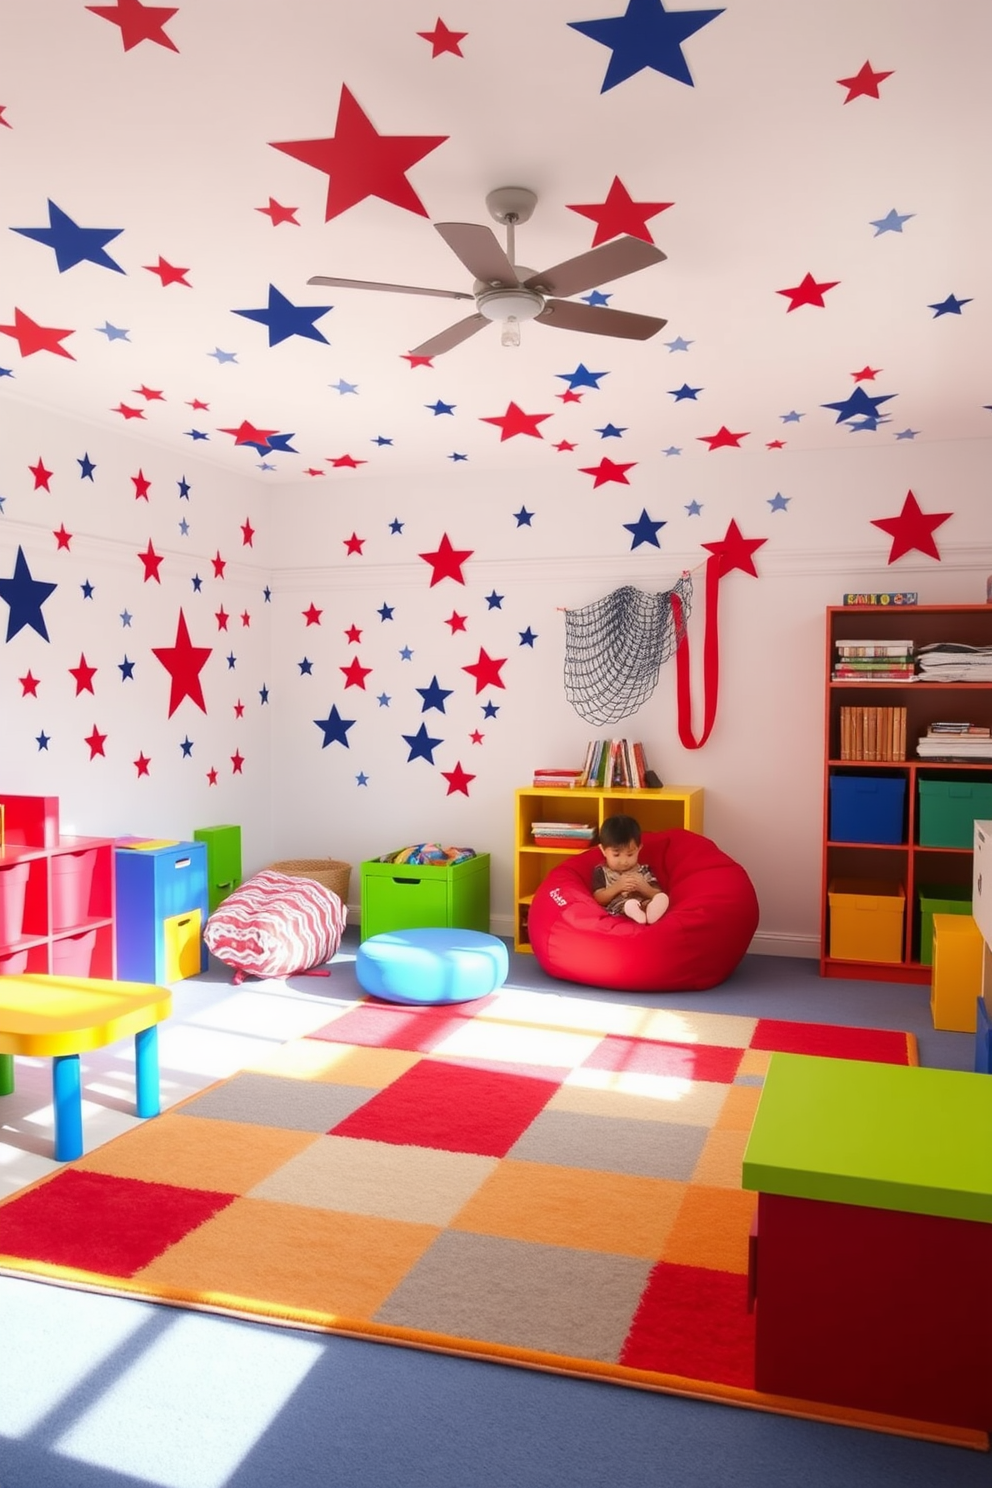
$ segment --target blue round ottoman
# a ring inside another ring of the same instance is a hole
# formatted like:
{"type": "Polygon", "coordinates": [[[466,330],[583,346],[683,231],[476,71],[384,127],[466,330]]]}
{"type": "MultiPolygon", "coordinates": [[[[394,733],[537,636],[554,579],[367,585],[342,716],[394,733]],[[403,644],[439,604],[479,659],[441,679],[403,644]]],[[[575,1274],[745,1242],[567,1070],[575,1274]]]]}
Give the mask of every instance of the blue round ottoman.
{"type": "Polygon", "coordinates": [[[440,1004],[467,1001],[483,997],[500,987],[508,977],[509,961],[504,941],[483,932],[453,928],[417,928],[377,934],[360,943],[356,963],[356,976],[361,987],[371,995],[393,1002],[413,1004],[440,1004]]]}

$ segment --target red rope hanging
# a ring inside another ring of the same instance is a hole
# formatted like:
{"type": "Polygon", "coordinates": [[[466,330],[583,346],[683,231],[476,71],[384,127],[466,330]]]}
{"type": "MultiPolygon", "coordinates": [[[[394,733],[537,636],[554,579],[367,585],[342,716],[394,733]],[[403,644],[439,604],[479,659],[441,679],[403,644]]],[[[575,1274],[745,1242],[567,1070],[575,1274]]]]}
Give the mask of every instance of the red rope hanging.
{"type": "Polygon", "coordinates": [[[683,748],[700,749],[709,737],[716,719],[719,677],[719,641],[718,608],[719,584],[723,562],[722,557],[714,552],[706,562],[706,593],[704,617],[703,658],[703,731],[698,741],[693,734],[690,659],[688,631],[683,625],[682,608],[679,596],[673,592],[671,601],[676,629],[682,631],[676,654],[678,732],[683,748]]]}

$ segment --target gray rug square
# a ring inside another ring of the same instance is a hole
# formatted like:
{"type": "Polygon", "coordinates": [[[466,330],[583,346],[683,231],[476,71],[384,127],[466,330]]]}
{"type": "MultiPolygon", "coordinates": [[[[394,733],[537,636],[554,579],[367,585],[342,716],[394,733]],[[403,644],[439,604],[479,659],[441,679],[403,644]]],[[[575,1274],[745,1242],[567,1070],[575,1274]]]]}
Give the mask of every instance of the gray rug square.
{"type": "Polygon", "coordinates": [[[510,1150],[508,1156],[519,1160],[606,1171],[629,1175],[690,1181],[709,1132],[709,1127],[675,1123],[667,1124],[546,1109],[535,1119],[510,1150]]]}
{"type": "Polygon", "coordinates": [[[354,1086],[338,1086],[321,1082],[242,1072],[180,1106],[175,1114],[186,1115],[292,1130],[325,1133],[376,1094],[375,1090],[354,1086]]]}

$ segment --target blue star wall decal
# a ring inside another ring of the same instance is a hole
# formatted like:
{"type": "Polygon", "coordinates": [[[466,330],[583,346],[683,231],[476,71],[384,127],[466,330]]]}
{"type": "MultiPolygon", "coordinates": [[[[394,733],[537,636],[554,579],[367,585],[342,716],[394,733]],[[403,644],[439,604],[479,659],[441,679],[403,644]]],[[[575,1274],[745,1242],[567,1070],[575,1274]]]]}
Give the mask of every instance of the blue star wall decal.
{"type": "Polygon", "coordinates": [[[530,527],[532,518],[534,514],[522,506],[520,510],[513,514],[516,521],[517,527],[525,526],[530,527]]]}
{"type": "Polygon", "coordinates": [[[694,388],[685,383],[680,388],[673,390],[668,390],[670,394],[676,401],[691,400],[695,401],[698,393],[704,390],[702,387],[694,388]]]}
{"type": "Polygon", "coordinates": [[[468,456],[467,453],[453,452],[447,457],[454,462],[464,462],[468,460],[468,456]]]}
{"type": "Polygon", "coordinates": [[[130,628],[132,616],[126,609],[121,612],[119,617],[122,623],[122,627],[126,628],[130,628]]]}
{"type": "Polygon", "coordinates": [[[393,519],[389,524],[389,529],[392,535],[401,534],[404,528],[404,523],[398,519],[393,519]]]}
{"type": "Polygon", "coordinates": [[[226,659],[229,670],[235,670],[237,659],[233,653],[229,653],[226,659]]]}
{"type": "Polygon", "coordinates": [[[400,659],[404,661],[411,661],[414,653],[412,649],[405,645],[399,652],[400,659]]]}
{"type": "Polygon", "coordinates": [[[786,423],[799,422],[805,415],[794,410],[792,410],[786,414],[780,416],[781,422],[786,423]]]}
{"type": "Polygon", "coordinates": [[[360,772],[356,777],[356,784],[361,787],[368,785],[368,777],[364,772],[360,772]]]}
{"type": "Polygon", "coordinates": [[[107,336],[108,342],[116,340],[129,341],[129,330],[127,329],[114,326],[106,321],[103,327],[95,328],[97,332],[107,336]]]}
{"type": "Polygon", "coordinates": [[[180,743],[180,747],[182,751],[182,755],[185,759],[191,757],[193,746],[193,741],[189,740],[188,735],[180,743]]]}
{"type": "Polygon", "coordinates": [[[266,685],[264,683],[262,687],[259,691],[260,700],[262,705],[266,705],[269,700],[269,691],[266,685]]]}
{"type": "Polygon", "coordinates": [[[218,347],[215,347],[214,351],[206,354],[217,360],[219,366],[227,363],[232,363],[237,364],[237,354],[224,351],[218,347]]]}
{"type": "Polygon", "coordinates": [[[124,229],[82,228],[49,199],[48,206],[50,225],[46,228],[11,228],[14,232],[52,248],[55,252],[58,271],[62,273],[84,261],[121,273],[126,272],[105,251],[105,245],[119,235],[124,229]]]}
{"type": "Polygon", "coordinates": [[[681,43],[722,14],[723,9],[666,11],[662,0],[629,0],[623,16],[568,23],[570,27],[611,50],[612,54],[601,89],[604,93],[647,67],[690,86],[694,84],[682,51],[681,43]]]}
{"type": "Polygon", "coordinates": [[[94,591],[94,587],[87,578],[81,585],[81,591],[84,599],[88,600],[92,598],[94,591]]]}
{"type": "Polygon", "coordinates": [[[879,405],[897,395],[884,395],[873,397],[866,394],[863,388],[859,384],[848,397],[839,401],[822,404],[822,407],[837,411],[837,424],[863,416],[868,420],[877,422],[879,405]]]}
{"type": "Polygon", "coordinates": [[[607,425],[595,430],[603,438],[621,438],[626,431],[626,427],[618,427],[609,422],[607,425]]]}
{"type": "Polygon", "coordinates": [[[4,509],[5,502],[7,498],[0,496],[0,514],[2,514],[4,509]]]}
{"type": "Polygon", "coordinates": [[[768,499],[768,503],[771,511],[787,510],[788,504],[792,498],[786,498],[780,493],[776,493],[773,498],[768,499]]]}
{"type": "Polygon", "coordinates": [[[692,342],[681,337],[677,337],[673,341],[665,343],[670,353],[687,351],[692,342]]]}
{"type": "Polygon", "coordinates": [[[662,452],[666,457],[681,456],[681,447],[666,447],[662,452]]]}
{"type": "Polygon", "coordinates": [[[272,591],[267,585],[263,590],[263,599],[265,603],[270,603],[272,591]]]}
{"type": "Polygon", "coordinates": [[[953,314],[960,315],[963,306],[972,302],[972,296],[964,299],[959,299],[952,293],[943,301],[927,306],[935,312],[934,319],[947,314],[953,314]]]}
{"type": "Polygon", "coordinates": [[[183,476],[177,483],[179,499],[189,500],[190,485],[183,476]]]}
{"type": "Polygon", "coordinates": [[[209,433],[194,429],[188,431],[184,431],[187,437],[191,437],[194,441],[203,440],[209,440],[209,433]]]}
{"type": "Polygon", "coordinates": [[[13,369],[0,367],[0,377],[14,377],[13,369]]]}
{"type": "MultiPolygon", "coordinates": [[[[269,435],[267,442],[268,452],[276,452],[295,453],[299,452],[289,442],[295,436],[294,432],[284,433],[277,432],[269,435]]],[[[266,453],[263,449],[258,453],[266,453]]]]}
{"type": "Polygon", "coordinates": [[[191,581],[194,592],[199,593],[202,587],[202,579],[198,574],[194,574],[191,579],[191,581]]]}
{"type": "Polygon", "coordinates": [[[313,667],[312,661],[309,658],[305,657],[298,663],[301,675],[312,675],[313,667]]]}
{"type": "Polygon", "coordinates": [[[36,741],[39,751],[43,750],[47,751],[51,736],[47,736],[43,731],[36,737],[36,741]]]}
{"type": "Polygon", "coordinates": [[[80,479],[88,479],[93,483],[93,473],[96,466],[90,459],[87,452],[82,458],[77,458],[77,462],[80,466],[80,479]]]}
{"type": "Polygon", "coordinates": [[[179,528],[181,535],[188,536],[190,528],[188,523],[184,517],[179,524],[179,528]]]}
{"type": "Polygon", "coordinates": [[[394,442],[393,438],[383,437],[382,435],[373,437],[372,442],[381,447],[392,446],[394,442]]]}
{"type": "Polygon", "coordinates": [[[456,405],[449,405],[438,399],[434,404],[423,405],[428,409],[436,416],[445,415],[452,415],[456,405]]]}
{"type": "Polygon", "coordinates": [[[379,614],[381,622],[392,621],[394,617],[394,607],[384,603],[377,612],[379,614]]]}
{"type": "Polygon", "coordinates": [[[130,680],[133,680],[135,662],[129,659],[125,653],[124,659],[122,663],[118,664],[118,667],[121,672],[121,678],[122,682],[130,680]]]}
{"type": "Polygon", "coordinates": [[[9,606],[6,640],[8,644],[23,628],[30,627],[46,641],[50,640],[41,608],[57,587],[57,584],[36,580],[32,576],[22,548],[18,545],[13,577],[0,579],[0,596],[9,606]]]}
{"type": "Polygon", "coordinates": [[[520,638],[519,643],[522,646],[526,646],[533,648],[535,640],[538,638],[529,625],[526,630],[518,633],[520,638]]]}
{"type": "Polygon", "coordinates": [[[921,432],[907,427],[907,429],[895,433],[895,437],[897,441],[912,440],[921,432]]]}
{"type": "Polygon", "coordinates": [[[357,720],[346,720],[341,717],[336,706],[332,705],[328,717],[324,720],[313,720],[316,726],[322,730],[323,734],[322,750],[335,742],[342,744],[346,748],[350,747],[347,735],[348,731],[357,720]]]}
{"type": "Polygon", "coordinates": [[[268,306],[256,309],[234,310],[233,313],[264,325],[268,332],[268,345],[272,347],[293,336],[298,336],[327,344],[327,340],[314,324],[315,320],[329,312],[334,306],[295,306],[271,282],[268,288],[268,306]]]}
{"type": "Polygon", "coordinates": [[[702,504],[695,500],[694,500],[685,506],[685,510],[689,516],[697,516],[701,514],[702,509],[702,504]]]}
{"type": "Polygon", "coordinates": [[[568,383],[569,390],[574,390],[581,387],[587,387],[598,390],[600,378],[610,374],[606,372],[591,372],[580,362],[572,373],[556,374],[559,379],[564,380],[568,383]]]}
{"type": "Polygon", "coordinates": [[[422,714],[433,708],[443,714],[446,710],[444,706],[445,699],[452,694],[453,690],[441,688],[435,674],[428,687],[415,689],[423,699],[422,714]]]}
{"type": "Polygon", "coordinates": [[[624,528],[632,534],[633,539],[630,550],[632,551],[642,544],[647,544],[660,547],[657,536],[658,531],[665,525],[665,521],[653,521],[649,516],[645,508],[636,522],[623,524],[624,528]]]}
{"type": "Polygon", "coordinates": [[[590,294],[580,297],[588,304],[593,307],[598,307],[607,306],[612,297],[612,293],[604,293],[594,289],[590,294]]]}
{"type": "Polygon", "coordinates": [[[481,708],[485,718],[495,718],[500,708],[492,702],[489,701],[481,708]]]}
{"type": "Polygon", "coordinates": [[[494,589],[489,595],[485,596],[486,601],[489,609],[501,609],[502,603],[504,596],[496,594],[494,589]]]}
{"type": "Polygon", "coordinates": [[[912,213],[904,214],[897,213],[895,209],[891,209],[883,218],[871,221],[871,225],[876,228],[875,237],[888,232],[897,232],[901,234],[903,223],[916,215],[912,213]]]}
{"type": "Polygon", "coordinates": [[[389,707],[391,702],[391,698],[388,694],[382,693],[377,698],[380,707],[389,707]]]}
{"type": "Polygon", "coordinates": [[[276,470],[276,466],[264,461],[258,463],[257,468],[264,472],[270,472],[276,470]]]}
{"type": "Polygon", "coordinates": [[[417,758],[423,758],[433,765],[433,750],[445,741],[441,739],[429,737],[425,723],[421,725],[416,735],[401,735],[410,748],[407,764],[417,758]]]}

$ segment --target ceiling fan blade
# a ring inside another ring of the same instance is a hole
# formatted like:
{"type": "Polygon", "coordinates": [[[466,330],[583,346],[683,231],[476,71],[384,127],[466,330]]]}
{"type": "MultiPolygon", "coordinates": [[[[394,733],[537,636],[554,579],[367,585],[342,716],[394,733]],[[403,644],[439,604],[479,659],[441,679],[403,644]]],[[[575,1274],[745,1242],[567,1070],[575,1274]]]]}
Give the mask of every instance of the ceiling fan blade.
{"type": "Polygon", "coordinates": [[[441,290],[437,289],[323,276],[313,276],[307,280],[308,285],[351,288],[416,294],[454,299],[475,299],[472,294],[465,292],[441,290]]]}
{"type": "Polygon", "coordinates": [[[491,285],[516,286],[519,282],[514,268],[495,235],[488,227],[476,224],[452,223],[435,223],[435,228],[466,268],[479,280],[491,285]]]}
{"type": "Polygon", "coordinates": [[[410,355],[432,357],[452,349],[493,322],[479,312],[449,326],[450,327],[417,347],[412,349],[410,355]]]}
{"type": "Polygon", "coordinates": [[[561,300],[552,299],[535,319],[539,322],[557,328],[635,340],[646,340],[664,327],[668,320],[645,315],[561,300]]]}
{"type": "Polygon", "coordinates": [[[527,287],[539,288],[550,294],[563,297],[578,294],[664,260],[668,256],[653,244],[632,237],[622,237],[529,277],[525,282],[527,287]]]}

